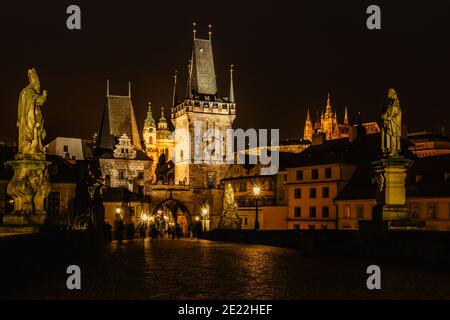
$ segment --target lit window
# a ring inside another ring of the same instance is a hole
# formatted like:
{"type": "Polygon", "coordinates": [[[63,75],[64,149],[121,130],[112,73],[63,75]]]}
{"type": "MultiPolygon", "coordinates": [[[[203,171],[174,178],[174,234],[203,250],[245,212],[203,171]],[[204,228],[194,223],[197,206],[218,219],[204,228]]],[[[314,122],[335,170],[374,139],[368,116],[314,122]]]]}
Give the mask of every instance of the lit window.
{"type": "Polygon", "coordinates": [[[437,205],[435,204],[429,204],[427,207],[427,215],[428,219],[433,220],[435,220],[437,217],[437,205]]]}
{"type": "Polygon", "coordinates": [[[350,206],[351,205],[344,205],[344,216],[345,218],[349,218],[351,217],[350,206]]]}

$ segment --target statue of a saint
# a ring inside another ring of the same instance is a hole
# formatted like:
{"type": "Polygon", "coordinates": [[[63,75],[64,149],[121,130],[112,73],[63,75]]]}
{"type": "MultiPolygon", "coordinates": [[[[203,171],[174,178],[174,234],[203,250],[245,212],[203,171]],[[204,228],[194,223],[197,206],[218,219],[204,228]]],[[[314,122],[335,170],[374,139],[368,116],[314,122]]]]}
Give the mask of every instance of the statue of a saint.
{"type": "Polygon", "coordinates": [[[227,208],[235,205],[234,194],[234,190],[231,184],[229,183],[228,183],[225,190],[225,199],[224,208],[227,208]]]}
{"type": "Polygon", "coordinates": [[[19,97],[18,110],[18,118],[17,125],[19,129],[19,145],[18,156],[21,158],[31,158],[35,155],[40,155],[44,154],[42,141],[45,137],[46,133],[43,127],[43,119],[41,109],[47,97],[47,92],[45,89],[41,95],[40,82],[36,70],[33,68],[28,71],[29,85],[23,89],[19,97]]]}
{"type": "Polygon", "coordinates": [[[397,157],[401,149],[401,119],[402,113],[396,91],[391,88],[388,92],[388,103],[383,111],[382,118],[382,150],[383,154],[389,157],[397,157]]]}

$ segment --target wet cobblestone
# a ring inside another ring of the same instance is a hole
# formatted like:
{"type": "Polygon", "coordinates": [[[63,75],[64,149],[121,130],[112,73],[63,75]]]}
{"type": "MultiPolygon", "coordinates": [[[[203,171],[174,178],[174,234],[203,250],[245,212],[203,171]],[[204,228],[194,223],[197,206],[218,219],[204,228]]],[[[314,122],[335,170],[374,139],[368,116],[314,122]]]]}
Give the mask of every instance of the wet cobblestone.
{"type": "Polygon", "coordinates": [[[66,270],[48,275],[44,274],[26,287],[12,294],[11,298],[38,299],[318,299],[352,299],[383,298],[406,299],[450,299],[450,273],[442,271],[392,265],[380,264],[382,272],[382,290],[371,291],[366,288],[366,272],[367,262],[326,257],[305,257],[295,250],[266,246],[213,242],[202,240],[153,240],[147,239],[144,243],[138,240],[127,242],[120,246],[114,243],[108,245],[95,255],[72,263],[80,265],[82,272],[82,290],[67,290],[66,285],[66,270]]]}

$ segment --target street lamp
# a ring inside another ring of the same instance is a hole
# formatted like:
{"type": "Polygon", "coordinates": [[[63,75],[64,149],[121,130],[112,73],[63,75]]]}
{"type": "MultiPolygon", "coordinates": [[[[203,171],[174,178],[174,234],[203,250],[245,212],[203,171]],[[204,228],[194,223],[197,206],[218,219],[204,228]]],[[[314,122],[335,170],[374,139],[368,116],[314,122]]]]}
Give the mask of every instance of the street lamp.
{"type": "Polygon", "coordinates": [[[117,208],[116,209],[116,213],[119,218],[121,218],[121,208],[119,207],[117,208]]]}
{"type": "Polygon", "coordinates": [[[254,229],[257,230],[260,228],[258,217],[258,199],[261,193],[261,187],[258,185],[254,185],[253,188],[253,194],[255,198],[256,213],[255,214],[255,222],[254,229]]]}

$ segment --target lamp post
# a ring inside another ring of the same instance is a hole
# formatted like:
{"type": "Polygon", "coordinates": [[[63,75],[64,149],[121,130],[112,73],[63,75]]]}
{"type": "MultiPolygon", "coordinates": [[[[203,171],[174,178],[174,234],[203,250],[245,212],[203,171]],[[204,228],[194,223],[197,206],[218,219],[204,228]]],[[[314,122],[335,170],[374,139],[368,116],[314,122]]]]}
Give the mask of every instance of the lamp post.
{"type": "Polygon", "coordinates": [[[255,222],[254,229],[257,230],[260,228],[258,217],[258,199],[261,193],[261,187],[256,185],[254,186],[253,187],[253,194],[255,198],[255,204],[256,208],[255,217],[255,222]]]}

